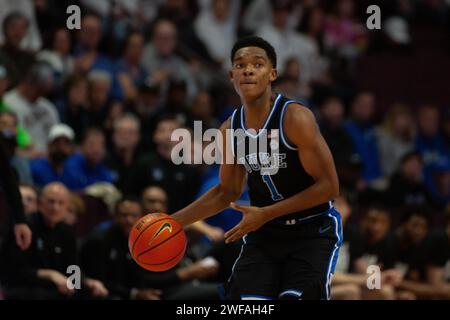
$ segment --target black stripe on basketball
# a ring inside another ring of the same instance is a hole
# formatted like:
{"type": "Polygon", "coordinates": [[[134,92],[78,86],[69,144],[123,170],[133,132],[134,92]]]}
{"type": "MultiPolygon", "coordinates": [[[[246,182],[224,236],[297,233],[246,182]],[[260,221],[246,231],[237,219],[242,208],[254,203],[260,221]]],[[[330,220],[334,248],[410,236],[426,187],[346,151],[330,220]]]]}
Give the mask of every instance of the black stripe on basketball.
{"type": "Polygon", "coordinates": [[[139,264],[146,265],[155,266],[164,264],[168,263],[173,260],[179,257],[179,255],[183,253],[186,249],[186,244],[180,252],[179,252],[173,257],[163,262],[155,264],[156,263],[147,263],[140,261],[139,260],[139,264]]]}
{"type": "Polygon", "coordinates": [[[166,242],[174,237],[178,234],[184,230],[181,227],[180,230],[179,230],[175,233],[169,237],[165,239],[159,243],[147,249],[146,249],[137,255],[137,259],[142,255],[155,248],[166,242]]]}
{"type": "Polygon", "coordinates": [[[138,235],[133,243],[131,250],[131,253],[134,257],[134,249],[135,245],[142,234],[151,226],[156,223],[160,221],[169,220],[174,220],[173,218],[167,217],[162,217],[162,218],[155,221],[154,221],[145,227],[144,229],[140,230],[138,235]]]}

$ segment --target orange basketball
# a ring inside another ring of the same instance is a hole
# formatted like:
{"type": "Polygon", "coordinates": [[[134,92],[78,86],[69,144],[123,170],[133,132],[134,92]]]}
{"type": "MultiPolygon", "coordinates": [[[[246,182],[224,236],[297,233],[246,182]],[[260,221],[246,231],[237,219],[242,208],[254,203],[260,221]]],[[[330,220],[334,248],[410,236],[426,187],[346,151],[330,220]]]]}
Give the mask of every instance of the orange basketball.
{"type": "Polygon", "coordinates": [[[138,220],[132,229],[129,235],[128,245],[132,258],[143,268],[152,271],[164,271],[173,267],[183,258],[186,248],[187,242],[185,233],[181,225],[169,215],[162,213],[152,213],[145,216],[138,220]]]}

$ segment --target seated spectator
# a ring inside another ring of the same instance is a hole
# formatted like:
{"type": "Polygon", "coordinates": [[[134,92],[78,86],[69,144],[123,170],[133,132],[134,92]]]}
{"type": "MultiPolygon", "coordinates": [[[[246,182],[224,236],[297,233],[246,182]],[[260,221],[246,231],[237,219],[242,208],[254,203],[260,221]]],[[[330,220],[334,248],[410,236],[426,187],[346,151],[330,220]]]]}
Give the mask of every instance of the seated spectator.
{"type": "Polygon", "coordinates": [[[445,285],[442,279],[435,278],[443,275],[438,273],[430,273],[430,267],[433,263],[430,259],[426,239],[429,233],[430,217],[427,213],[426,209],[417,207],[406,214],[403,222],[396,232],[395,236],[396,258],[396,268],[400,269],[404,274],[404,279],[400,284],[399,288],[412,294],[419,299],[450,299],[450,285],[445,285]]]}
{"type": "Polygon", "coordinates": [[[30,215],[35,213],[38,212],[38,192],[33,186],[24,184],[20,184],[19,186],[19,190],[21,195],[25,215],[30,215]]]}
{"type": "Polygon", "coordinates": [[[70,127],[64,124],[57,124],[51,128],[48,139],[49,140],[48,147],[48,156],[45,158],[33,159],[30,164],[32,174],[35,185],[39,187],[43,187],[51,182],[61,182],[65,179],[64,177],[68,172],[66,160],[74,153],[74,146],[73,142],[74,138],[74,132],[70,127]]]}
{"type": "Polygon", "coordinates": [[[171,141],[171,135],[174,130],[182,127],[176,116],[167,115],[160,118],[153,136],[153,140],[156,146],[156,152],[143,156],[139,159],[137,164],[131,171],[125,184],[124,190],[136,195],[140,195],[146,186],[153,185],[158,185],[168,192],[168,208],[169,212],[174,212],[195,199],[199,186],[199,173],[196,167],[185,165],[177,165],[172,162],[171,155],[172,150],[177,143],[176,141],[171,141]]]}
{"type": "Polygon", "coordinates": [[[76,73],[86,74],[95,71],[102,71],[108,74],[111,81],[111,85],[108,89],[108,97],[112,100],[116,99],[121,100],[123,94],[117,78],[115,65],[111,59],[106,55],[102,54],[99,50],[99,46],[103,36],[101,20],[99,16],[92,13],[88,13],[81,18],[81,29],[77,32],[76,45],[74,51],[75,60],[74,65],[74,69],[76,73]]]}
{"type": "Polygon", "coordinates": [[[104,133],[100,130],[96,128],[90,128],[86,130],[82,144],[80,153],[75,154],[68,158],[66,163],[67,173],[61,181],[70,189],[75,191],[84,189],[86,187],[98,182],[107,182],[112,183],[112,172],[104,165],[105,149],[105,140],[104,133]]]}
{"type": "Polygon", "coordinates": [[[363,177],[366,183],[372,182],[380,177],[381,173],[379,161],[379,154],[375,128],[373,124],[373,118],[375,111],[375,98],[373,94],[369,92],[360,92],[355,98],[352,104],[351,111],[352,118],[345,124],[345,128],[351,137],[354,149],[361,159],[363,167],[363,177]]]}
{"type": "Polygon", "coordinates": [[[125,100],[136,101],[138,94],[138,88],[143,86],[149,75],[147,71],[141,63],[142,57],[144,50],[144,42],[145,40],[143,34],[136,32],[129,33],[125,42],[125,48],[122,57],[117,64],[117,76],[123,92],[125,100]]]}
{"type": "MultiPolygon", "coordinates": [[[[31,216],[30,222],[33,233],[33,239],[30,248],[24,252],[20,251],[14,243],[5,243],[5,253],[8,260],[6,267],[6,272],[3,276],[5,285],[5,294],[7,299],[66,299],[74,296],[77,290],[67,287],[67,266],[78,264],[76,241],[72,229],[63,222],[69,198],[69,191],[62,185],[58,183],[51,183],[44,188],[40,199],[39,212],[31,216]]],[[[100,281],[88,278],[82,277],[82,290],[78,293],[93,297],[104,297],[108,295],[108,291],[100,281]]]]}
{"type": "Polygon", "coordinates": [[[348,222],[352,210],[345,197],[339,196],[335,202],[335,206],[341,214],[342,219],[344,240],[341,246],[332,284],[332,294],[334,299],[339,300],[351,300],[394,299],[394,287],[398,285],[402,278],[400,272],[396,270],[383,270],[381,274],[381,288],[378,290],[369,290],[367,287],[367,281],[370,274],[367,273],[368,266],[366,262],[363,258],[364,253],[362,239],[361,235],[356,225],[348,222]]]}
{"type": "Polygon", "coordinates": [[[35,61],[34,55],[29,51],[22,49],[21,46],[22,41],[26,35],[29,27],[29,21],[27,17],[17,12],[13,12],[4,18],[3,23],[3,33],[4,39],[3,44],[0,48],[0,64],[7,68],[10,82],[9,84],[10,88],[15,87],[29,71],[35,61]]]}
{"type": "Polygon", "coordinates": [[[377,138],[382,174],[387,177],[392,175],[398,167],[403,156],[414,149],[415,127],[414,119],[412,113],[406,105],[396,104],[389,109],[384,118],[383,124],[377,130],[377,138]]]}
{"type": "Polygon", "coordinates": [[[438,286],[450,286],[450,204],[446,210],[444,226],[432,231],[427,242],[428,264],[428,279],[431,284],[438,286]]]}
{"type": "Polygon", "coordinates": [[[69,202],[67,208],[67,212],[65,216],[64,222],[69,225],[76,228],[77,224],[82,216],[86,214],[86,207],[84,202],[82,198],[78,195],[74,193],[71,193],[70,196],[69,202]]]}
{"type": "Polygon", "coordinates": [[[433,205],[433,199],[423,182],[422,175],[423,162],[419,153],[411,152],[403,156],[400,162],[400,166],[390,179],[388,188],[385,194],[386,199],[389,204],[397,209],[401,209],[402,207],[422,205],[433,205]]]}
{"type": "Polygon", "coordinates": [[[190,111],[190,118],[196,121],[202,121],[203,130],[206,130],[210,128],[217,128],[221,125],[217,120],[214,113],[215,113],[214,103],[211,94],[207,91],[200,91],[195,97],[189,111],[190,111]]]}
{"type": "Polygon", "coordinates": [[[47,139],[51,127],[59,122],[59,117],[55,105],[44,97],[53,89],[53,75],[52,70],[46,65],[42,64],[38,64],[33,66],[21,81],[17,87],[5,95],[4,100],[17,115],[20,123],[30,135],[37,154],[41,155],[45,153],[47,145],[47,139]]]}
{"type": "Polygon", "coordinates": [[[48,64],[52,68],[55,79],[55,86],[58,91],[62,89],[63,84],[71,73],[73,72],[74,66],[74,62],[73,58],[70,54],[71,46],[71,39],[69,31],[66,27],[60,27],[52,32],[52,38],[49,47],[45,50],[40,51],[37,55],[37,60],[48,64]]]}
{"type": "Polygon", "coordinates": [[[142,61],[143,64],[151,75],[151,82],[166,87],[170,79],[180,82],[186,83],[187,87],[188,98],[192,99],[197,91],[197,86],[188,65],[181,57],[176,54],[175,49],[177,45],[177,29],[174,23],[168,20],[160,20],[154,25],[151,42],[146,45],[142,61]]]}
{"type": "Polygon", "coordinates": [[[89,101],[88,96],[89,88],[87,78],[81,75],[71,75],[66,81],[64,86],[62,98],[57,103],[58,111],[62,122],[66,124],[72,128],[75,134],[75,143],[80,143],[84,129],[91,123],[89,111],[89,101]]]}
{"type": "Polygon", "coordinates": [[[276,90],[284,95],[289,97],[294,100],[301,102],[304,104],[308,105],[312,94],[312,90],[308,83],[302,80],[301,73],[301,66],[300,62],[297,57],[292,57],[287,59],[286,64],[284,67],[284,73],[277,79],[275,84],[276,90]]]}
{"type": "Polygon", "coordinates": [[[159,212],[163,213],[167,212],[167,194],[161,187],[155,186],[149,186],[144,189],[142,194],[141,201],[144,213],[155,213],[159,212]]]}
{"type": "Polygon", "coordinates": [[[4,111],[0,113],[0,134],[2,134],[7,147],[11,165],[12,165],[18,178],[21,183],[33,184],[33,179],[31,173],[30,167],[30,163],[27,157],[23,155],[21,151],[18,147],[18,142],[20,133],[19,129],[17,116],[14,112],[10,111],[4,111]]]}
{"type": "Polygon", "coordinates": [[[361,190],[363,184],[360,159],[354,150],[352,144],[352,139],[344,127],[344,114],[345,110],[341,99],[333,96],[325,99],[319,106],[320,116],[319,124],[321,132],[329,147],[334,159],[341,185],[350,190],[361,190]]]}
{"type": "Polygon", "coordinates": [[[142,209],[138,200],[131,197],[126,197],[117,203],[113,225],[106,229],[92,235],[84,245],[82,257],[83,269],[89,275],[103,280],[111,294],[111,298],[152,300],[167,299],[204,299],[216,297],[215,286],[205,283],[194,284],[192,280],[206,278],[214,274],[216,267],[206,267],[202,262],[192,264],[188,266],[179,266],[164,272],[152,272],[146,271],[137,265],[131,258],[128,246],[128,235],[133,225],[142,215],[142,209]]]}
{"type": "Polygon", "coordinates": [[[137,163],[138,153],[138,147],[140,140],[140,120],[131,114],[126,114],[116,119],[113,125],[112,144],[111,151],[107,153],[105,163],[111,171],[113,176],[113,182],[120,190],[124,190],[124,184],[130,171],[135,165],[137,163]]]}
{"type": "Polygon", "coordinates": [[[87,76],[88,84],[88,102],[86,111],[87,115],[85,118],[86,122],[88,122],[83,125],[91,127],[92,126],[103,127],[107,115],[109,110],[110,101],[108,97],[108,94],[111,88],[112,80],[111,76],[108,72],[101,70],[94,70],[89,72],[87,76]]]}

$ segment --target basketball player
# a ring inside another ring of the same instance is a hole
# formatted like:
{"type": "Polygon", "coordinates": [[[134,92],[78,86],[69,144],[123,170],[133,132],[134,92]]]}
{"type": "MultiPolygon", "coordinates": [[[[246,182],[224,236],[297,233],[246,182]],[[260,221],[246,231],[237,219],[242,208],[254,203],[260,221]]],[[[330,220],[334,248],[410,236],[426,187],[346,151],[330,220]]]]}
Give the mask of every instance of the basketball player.
{"type": "Polygon", "coordinates": [[[332,156],[319,130],[312,112],[300,104],[272,91],[271,83],[277,78],[276,53],[269,43],[259,37],[248,37],[236,41],[231,53],[232,67],[230,74],[231,81],[243,104],[221,127],[222,136],[226,138],[230,131],[241,129],[245,134],[244,141],[238,141],[234,135],[229,139],[224,139],[223,156],[236,157],[233,164],[222,163],[220,173],[220,182],[192,204],[172,215],[184,226],[217,213],[230,206],[243,213],[242,221],[224,235],[228,243],[244,238],[240,254],[234,265],[232,274],[225,286],[226,297],[230,299],[330,299],[330,283],[342,238],[340,215],[332,206],[332,199],[338,195],[338,180],[332,156]],[[264,173],[264,153],[251,151],[249,146],[252,139],[260,140],[265,135],[279,135],[279,144],[275,146],[267,140],[267,150],[277,147],[277,154],[272,154],[271,162],[277,162],[278,170],[271,174],[264,173]],[[243,190],[245,183],[248,183],[251,207],[234,204],[243,190]],[[247,145],[241,158],[236,152],[243,142],[247,145]]]}

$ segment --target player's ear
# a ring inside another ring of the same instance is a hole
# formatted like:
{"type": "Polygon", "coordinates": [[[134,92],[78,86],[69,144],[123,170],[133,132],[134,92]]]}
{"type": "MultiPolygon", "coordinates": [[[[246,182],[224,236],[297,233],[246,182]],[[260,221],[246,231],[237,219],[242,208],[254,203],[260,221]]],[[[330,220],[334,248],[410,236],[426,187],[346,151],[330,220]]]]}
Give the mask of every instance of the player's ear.
{"type": "Polygon", "coordinates": [[[272,71],[271,69],[269,80],[272,82],[276,80],[278,76],[278,74],[277,69],[273,68],[272,67],[272,71]]]}

